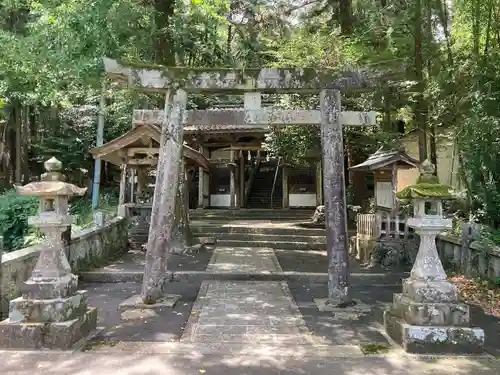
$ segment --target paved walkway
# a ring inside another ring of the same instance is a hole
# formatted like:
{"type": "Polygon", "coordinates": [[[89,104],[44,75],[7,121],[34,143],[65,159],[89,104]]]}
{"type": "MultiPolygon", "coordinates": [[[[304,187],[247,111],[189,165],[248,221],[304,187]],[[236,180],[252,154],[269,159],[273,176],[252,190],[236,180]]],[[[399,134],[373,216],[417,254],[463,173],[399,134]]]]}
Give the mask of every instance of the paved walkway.
{"type": "MultiPolygon", "coordinates": [[[[292,346],[286,356],[263,345],[243,347],[236,351],[229,351],[224,348],[218,348],[208,353],[195,349],[180,351],[165,350],[158,352],[148,352],[131,350],[127,352],[121,350],[117,351],[84,353],[12,353],[0,352],[2,360],[1,375],[141,375],[200,375],[319,375],[498,375],[500,371],[499,362],[494,360],[471,358],[416,358],[397,351],[383,356],[369,356],[355,355],[341,348],[331,346],[328,351],[319,351],[317,355],[308,354],[300,347],[292,346]]],[[[210,343],[203,346],[210,347],[210,343]]]]}
{"type": "MultiPolygon", "coordinates": [[[[365,355],[362,350],[364,344],[390,345],[378,326],[384,306],[391,301],[393,293],[400,290],[400,286],[390,284],[397,275],[375,286],[370,273],[366,272],[353,279],[352,295],[373,307],[373,313],[351,322],[336,321],[331,313],[320,313],[312,301],[313,297],[323,297],[326,292],[325,283],[312,280],[310,282],[206,280],[200,283],[187,280],[167,284],[167,292],[182,295],[182,299],[173,309],[133,310],[120,316],[116,305],[140,290],[141,283],[108,283],[81,285],[89,290],[89,302],[100,309],[99,324],[106,329],[85,348],[85,352],[68,353],[54,352],[0,352],[2,375],[39,374],[67,375],[108,374],[130,375],[142,374],[191,375],[195,374],[218,375],[284,375],[288,374],[345,375],[500,375],[500,363],[490,357],[419,357],[408,355],[395,346],[387,354],[365,355]]],[[[238,273],[280,272],[283,258],[279,251],[263,248],[217,248],[206,262],[208,270],[238,273]]],[[[302,264],[299,252],[290,252],[289,257],[302,264]]],[[[179,265],[186,265],[185,258],[179,265]]]]}
{"type": "Polygon", "coordinates": [[[225,343],[263,343],[284,344],[288,343],[301,344],[310,344],[314,343],[303,318],[291,295],[286,282],[232,281],[204,281],[201,286],[198,298],[194,306],[186,330],[180,341],[188,342],[225,343]]]}
{"type": "Polygon", "coordinates": [[[221,247],[215,249],[214,253],[207,267],[207,271],[239,273],[256,273],[283,272],[275,254],[273,249],[267,248],[237,247],[221,247]]]}

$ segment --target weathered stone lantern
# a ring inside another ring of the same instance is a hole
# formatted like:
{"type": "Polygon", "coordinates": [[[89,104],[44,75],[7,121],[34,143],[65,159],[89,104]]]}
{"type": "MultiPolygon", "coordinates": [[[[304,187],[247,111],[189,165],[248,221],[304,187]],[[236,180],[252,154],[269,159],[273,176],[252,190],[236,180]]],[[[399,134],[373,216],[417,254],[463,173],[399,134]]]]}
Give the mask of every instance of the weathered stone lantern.
{"type": "Polygon", "coordinates": [[[448,281],[446,274],[438,254],[435,241],[438,234],[445,229],[452,229],[452,220],[443,217],[442,200],[453,198],[453,192],[450,186],[440,184],[434,173],[434,167],[428,160],[421,164],[421,173],[417,183],[398,192],[397,197],[403,200],[412,200],[414,207],[414,217],[408,220],[408,225],[414,228],[416,233],[420,235],[420,247],[409,278],[403,280],[403,292],[394,295],[393,305],[384,315],[384,322],[387,333],[407,351],[415,353],[477,353],[483,351],[484,333],[481,328],[470,328],[470,315],[468,305],[459,302],[457,286],[448,281]]]}
{"type": "Polygon", "coordinates": [[[71,196],[82,196],[86,190],[64,181],[64,177],[60,172],[62,165],[57,159],[52,158],[44,163],[47,172],[41,176],[41,181],[31,183],[25,186],[15,186],[18,193],[23,195],[40,197],[40,215],[29,218],[29,223],[38,228],[45,234],[46,239],[31,276],[24,286],[24,290],[21,297],[11,300],[9,308],[9,318],[0,323],[0,347],[18,349],[66,349],[87,336],[91,331],[95,330],[97,321],[97,310],[87,306],[87,291],[77,291],[78,277],[71,273],[71,268],[65,252],[63,235],[71,225],[72,219],[69,214],[68,201],[71,196]]]}

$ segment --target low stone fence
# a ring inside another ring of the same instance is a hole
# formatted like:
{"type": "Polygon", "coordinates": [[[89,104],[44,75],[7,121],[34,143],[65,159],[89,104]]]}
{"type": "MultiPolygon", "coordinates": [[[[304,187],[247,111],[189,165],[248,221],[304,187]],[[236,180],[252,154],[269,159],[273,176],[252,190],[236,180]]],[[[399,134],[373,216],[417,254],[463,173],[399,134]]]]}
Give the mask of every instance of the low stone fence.
{"type": "Polygon", "coordinates": [[[380,211],[379,212],[370,214],[357,214],[356,221],[357,232],[355,237],[350,240],[350,253],[356,257],[362,263],[370,263],[372,260],[372,254],[376,243],[381,241],[388,242],[406,242],[414,236],[407,224],[408,217],[402,214],[394,215],[388,212],[380,211]]]}
{"type": "Polygon", "coordinates": [[[465,237],[449,234],[440,234],[436,241],[439,254],[442,261],[445,265],[451,266],[471,277],[483,277],[491,280],[497,282],[500,277],[500,247],[494,247],[485,245],[479,241],[473,241],[469,240],[465,237]]]}
{"type": "MultiPolygon", "coordinates": [[[[128,251],[128,220],[118,217],[99,227],[94,227],[83,230],[73,235],[69,250],[69,259],[73,272],[77,273],[104,264],[110,260],[117,258],[128,251]]],[[[8,306],[9,300],[20,295],[23,282],[28,279],[42,249],[46,245],[42,243],[12,252],[4,253],[1,260],[0,277],[0,316],[6,316],[8,312],[8,306]]]]}
{"type": "MultiPolygon", "coordinates": [[[[462,223],[459,228],[462,235],[442,234],[437,237],[436,244],[441,259],[444,265],[455,269],[471,277],[480,277],[487,278],[495,282],[500,282],[500,247],[488,246],[479,241],[481,234],[481,226],[462,223]]],[[[377,214],[357,214],[357,235],[350,240],[350,253],[363,263],[369,263],[371,259],[371,254],[377,241],[383,241],[386,237],[399,238],[404,242],[408,241],[413,235],[406,224],[406,218],[390,219],[394,222],[389,222],[387,218],[377,214]]]]}

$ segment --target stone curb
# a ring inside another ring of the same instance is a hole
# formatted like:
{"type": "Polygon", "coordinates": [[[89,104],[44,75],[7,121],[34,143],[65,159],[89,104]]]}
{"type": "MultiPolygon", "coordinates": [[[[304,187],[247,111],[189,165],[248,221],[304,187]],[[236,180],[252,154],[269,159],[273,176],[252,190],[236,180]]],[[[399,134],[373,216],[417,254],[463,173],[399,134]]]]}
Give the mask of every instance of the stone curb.
{"type": "MultiPolygon", "coordinates": [[[[288,271],[278,272],[266,272],[244,273],[232,272],[210,271],[177,271],[166,274],[169,281],[190,282],[200,282],[206,280],[224,280],[247,281],[282,281],[312,283],[328,283],[328,273],[313,273],[288,271]]],[[[114,283],[129,282],[142,283],[143,272],[138,271],[120,272],[89,271],[80,273],[80,281],[98,283],[114,283]]],[[[384,280],[386,280],[388,275],[382,273],[376,274],[352,273],[350,278],[365,278],[370,279],[371,284],[378,280],[380,284],[384,284],[384,280]]]]}
{"type": "Polygon", "coordinates": [[[306,251],[310,250],[314,251],[321,250],[326,251],[326,242],[322,243],[301,242],[297,241],[293,242],[283,241],[276,241],[254,240],[236,240],[218,239],[217,242],[218,246],[223,247],[250,247],[269,248],[283,250],[301,250],[306,251]]]}

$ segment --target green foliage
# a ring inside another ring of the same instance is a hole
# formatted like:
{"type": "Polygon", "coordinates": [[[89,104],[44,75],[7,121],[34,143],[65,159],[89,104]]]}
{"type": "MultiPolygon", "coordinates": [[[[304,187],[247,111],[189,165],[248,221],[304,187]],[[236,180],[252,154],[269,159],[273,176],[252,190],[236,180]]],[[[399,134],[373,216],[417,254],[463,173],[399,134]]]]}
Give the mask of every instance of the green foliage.
{"type": "MultiPolygon", "coordinates": [[[[76,216],[76,226],[79,228],[85,227],[91,225],[93,221],[93,212],[91,200],[87,197],[81,197],[71,201],[70,214],[76,216]]],[[[118,199],[119,195],[117,189],[104,189],[99,199],[99,210],[108,215],[116,215],[116,211],[118,204],[118,199]]]]}
{"type": "MultiPolygon", "coordinates": [[[[40,232],[28,225],[28,217],[37,215],[39,207],[39,199],[35,197],[31,197],[21,196],[12,189],[0,195],[0,236],[3,236],[5,251],[10,251],[22,248],[40,242],[41,238],[40,232]]],[[[74,199],[71,203],[70,208],[70,213],[76,217],[76,222],[73,226],[74,231],[91,225],[93,221],[93,213],[91,201],[87,196],[74,199]]],[[[115,215],[118,202],[118,194],[116,190],[109,189],[105,189],[100,198],[100,210],[109,215],[115,215]]]]}
{"type": "MultiPolygon", "coordinates": [[[[342,98],[343,110],[374,110],[380,112],[379,127],[363,129],[345,126],[344,143],[351,162],[358,163],[381,145],[391,148],[399,146],[401,135],[395,132],[395,120],[404,119],[408,130],[426,129],[430,142],[445,134],[451,142],[456,142],[461,179],[466,194],[460,201],[460,215],[495,226],[500,225],[500,109],[497,104],[500,100],[500,25],[497,21],[500,5],[496,0],[412,2],[352,1],[349,14],[336,1],[324,0],[312,2],[245,0],[241,1],[217,0],[139,2],[134,0],[105,0],[98,2],[87,0],[6,0],[0,6],[0,118],[7,120],[8,127],[0,124],[0,154],[14,156],[15,131],[20,122],[14,115],[28,108],[31,116],[28,136],[23,132],[23,150],[27,149],[31,176],[41,174],[41,162],[54,155],[62,161],[70,180],[80,185],[87,185],[92,175],[93,161],[88,151],[95,146],[97,109],[103,71],[101,57],[107,56],[148,63],[160,63],[166,59],[181,66],[240,67],[273,66],[309,67],[337,69],[368,68],[384,72],[399,70],[408,72],[400,81],[368,93],[350,93],[342,98]],[[231,24],[226,15],[235,9],[246,16],[248,24],[231,24]],[[174,4],[171,12],[161,7],[166,4],[174,4]]],[[[265,144],[271,153],[295,164],[310,163],[320,152],[319,128],[290,126],[271,129],[265,144]]],[[[130,119],[133,107],[158,108],[164,104],[159,95],[141,95],[114,87],[106,92],[107,100],[105,140],[115,138],[130,128],[130,119]]],[[[278,107],[316,109],[319,101],[317,95],[281,95],[274,97],[278,107]]],[[[203,108],[216,99],[202,95],[190,97],[189,106],[203,108]]],[[[89,205],[83,201],[73,202],[84,217],[89,215],[89,205]]],[[[107,183],[113,184],[113,169],[106,170],[107,183]]]]}
{"type": "Polygon", "coordinates": [[[28,224],[28,217],[34,215],[38,212],[39,202],[38,198],[21,196],[12,190],[0,195],[0,233],[3,237],[4,245],[6,251],[14,250],[25,246],[24,240],[25,236],[31,235],[35,232],[28,224]]]}
{"type": "Polygon", "coordinates": [[[484,227],[481,231],[481,240],[490,246],[500,246],[500,231],[499,229],[495,229],[488,227],[484,227]]]}

